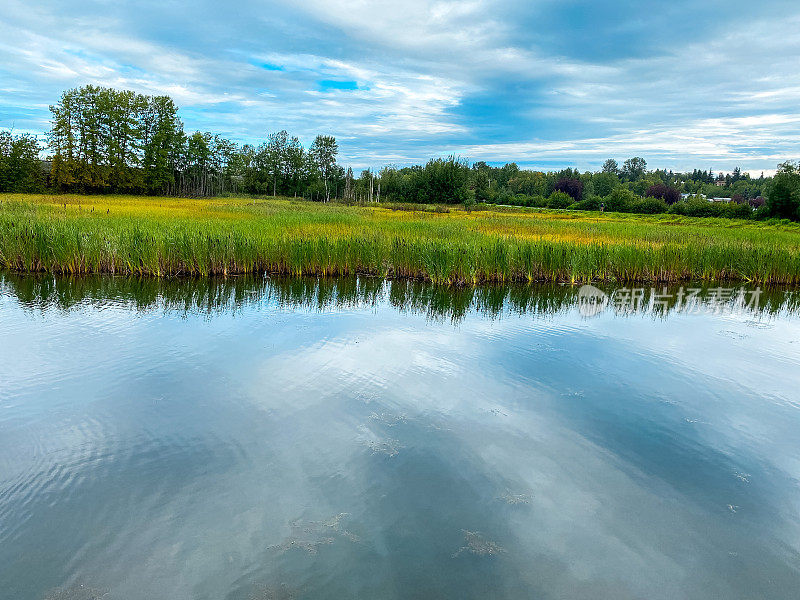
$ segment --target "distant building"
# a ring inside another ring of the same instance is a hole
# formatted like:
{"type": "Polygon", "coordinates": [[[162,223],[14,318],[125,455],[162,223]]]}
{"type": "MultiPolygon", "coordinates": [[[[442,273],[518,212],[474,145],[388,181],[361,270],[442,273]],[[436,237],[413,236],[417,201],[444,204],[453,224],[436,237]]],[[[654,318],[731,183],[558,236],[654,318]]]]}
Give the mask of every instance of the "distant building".
{"type": "Polygon", "coordinates": [[[729,203],[731,202],[731,198],[725,197],[713,197],[708,199],[710,202],[719,203],[729,203]]]}

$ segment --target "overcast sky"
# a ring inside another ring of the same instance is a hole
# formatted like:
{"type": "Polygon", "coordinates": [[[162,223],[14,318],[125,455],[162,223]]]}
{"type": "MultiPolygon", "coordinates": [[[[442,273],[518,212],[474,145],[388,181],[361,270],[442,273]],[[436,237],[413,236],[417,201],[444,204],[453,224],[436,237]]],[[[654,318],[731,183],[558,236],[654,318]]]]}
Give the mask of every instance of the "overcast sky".
{"type": "Polygon", "coordinates": [[[645,157],[650,167],[773,170],[778,162],[800,158],[800,1],[567,1],[563,0],[430,2],[412,0],[339,2],[332,0],[244,2],[160,0],[156,2],[2,0],[0,7],[0,127],[39,133],[48,130],[49,108],[64,89],[90,83],[174,97],[187,131],[209,130],[242,142],[258,142],[269,132],[285,129],[309,142],[317,132],[335,135],[340,142],[341,162],[358,167],[411,163],[451,153],[492,163],[514,161],[524,167],[598,169],[605,158],[645,157]]]}

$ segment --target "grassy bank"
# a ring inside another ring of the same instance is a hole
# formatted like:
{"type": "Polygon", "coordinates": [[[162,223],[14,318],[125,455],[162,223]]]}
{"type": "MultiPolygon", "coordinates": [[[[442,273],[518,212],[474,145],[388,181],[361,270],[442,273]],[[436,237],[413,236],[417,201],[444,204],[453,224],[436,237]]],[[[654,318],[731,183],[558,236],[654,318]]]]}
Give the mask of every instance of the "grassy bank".
{"type": "Polygon", "coordinates": [[[465,212],[459,209],[395,210],[383,207],[346,206],[279,199],[257,200],[240,198],[210,199],[153,198],[126,196],[56,196],[0,195],[0,266],[11,270],[68,273],[104,272],[162,276],[261,273],[324,275],[372,274],[377,276],[422,278],[444,283],[476,283],[490,281],[581,281],[660,282],[690,280],[728,280],[790,284],[800,283],[800,228],[796,225],[769,225],[755,222],[663,216],[497,210],[465,212]]]}

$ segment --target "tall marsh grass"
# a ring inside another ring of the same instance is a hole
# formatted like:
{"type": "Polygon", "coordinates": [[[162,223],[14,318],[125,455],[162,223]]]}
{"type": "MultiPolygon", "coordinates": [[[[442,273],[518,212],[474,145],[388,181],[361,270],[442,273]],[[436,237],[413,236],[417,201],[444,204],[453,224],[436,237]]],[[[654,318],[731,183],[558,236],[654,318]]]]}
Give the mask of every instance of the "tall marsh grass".
{"type": "Polygon", "coordinates": [[[363,274],[394,278],[415,278],[450,284],[517,281],[583,282],[587,281],[664,282],[691,280],[736,280],[757,283],[800,284],[800,227],[723,220],[556,212],[438,211],[434,208],[412,211],[313,203],[285,199],[259,200],[232,198],[206,200],[115,196],[40,196],[0,195],[0,267],[18,271],[80,274],[102,272],[151,276],[220,275],[270,273],[329,276],[363,274]]]}

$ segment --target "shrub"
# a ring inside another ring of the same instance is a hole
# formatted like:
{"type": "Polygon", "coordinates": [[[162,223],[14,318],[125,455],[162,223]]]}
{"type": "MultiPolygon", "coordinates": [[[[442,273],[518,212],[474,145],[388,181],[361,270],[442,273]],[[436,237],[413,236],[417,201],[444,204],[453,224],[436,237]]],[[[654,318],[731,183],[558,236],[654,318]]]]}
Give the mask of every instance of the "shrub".
{"type": "Polygon", "coordinates": [[[732,202],[726,204],[718,203],[714,203],[698,198],[693,198],[686,201],[681,201],[674,204],[669,208],[669,213],[697,217],[740,218],[751,218],[753,213],[749,205],[745,204],[737,204],[732,202]]]}
{"type": "Polygon", "coordinates": [[[675,214],[679,214],[688,216],[703,217],[710,217],[719,216],[721,205],[712,203],[706,200],[698,198],[694,198],[676,203],[671,206],[669,212],[675,214]]]}
{"type": "Polygon", "coordinates": [[[758,220],[765,220],[769,219],[769,209],[766,205],[762,205],[755,210],[752,215],[752,218],[758,220]]]}
{"type": "Polygon", "coordinates": [[[632,191],[625,187],[621,186],[617,186],[604,200],[605,204],[605,210],[615,212],[627,212],[631,204],[635,201],[636,197],[632,191]]]}
{"type": "Polygon", "coordinates": [[[464,197],[463,204],[466,211],[470,212],[476,203],[474,193],[469,189],[464,197]]]}
{"type": "Polygon", "coordinates": [[[733,202],[724,206],[723,215],[729,218],[744,218],[748,219],[752,217],[753,211],[749,204],[745,203],[735,203],[733,202]]]}
{"type": "Polygon", "coordinates": [[[580,201],[575,203],[571,208],[579,210],[583,210],[590,211],[599,210],[600,205],[603,200],[600,196],[595,195],[591,195],[580,201]]]}
{"type": "Polygon", "coordinates": [[[636,199],[630,205],[629,211],[634,213],[651,214],[666,213],[668,210],[668,204],[662,199],[654,197],[646,197],[648,198],[636,199]]]}
{"type": "Polygon", "coordinates": [[[495,203],[503,205],[515,205],[514,198],[511,192],[507,189],[503,189],[495,196],[495,203]]]}
{"type": "Polygon", "coordinates": [[[572,197],[566,193],[562,191],[554,191],[550,196],[547,203],[547,208],[560,209],[564,209],[570,206],[574,201],[572,197]]]}
{"type": "Polygon", "coordinates": [[[530,202],[528,206],[540,208],[544,208],[548,206],[548,199],[543,196],[539,195],[534,195],[530,197],[530,202]]]}

